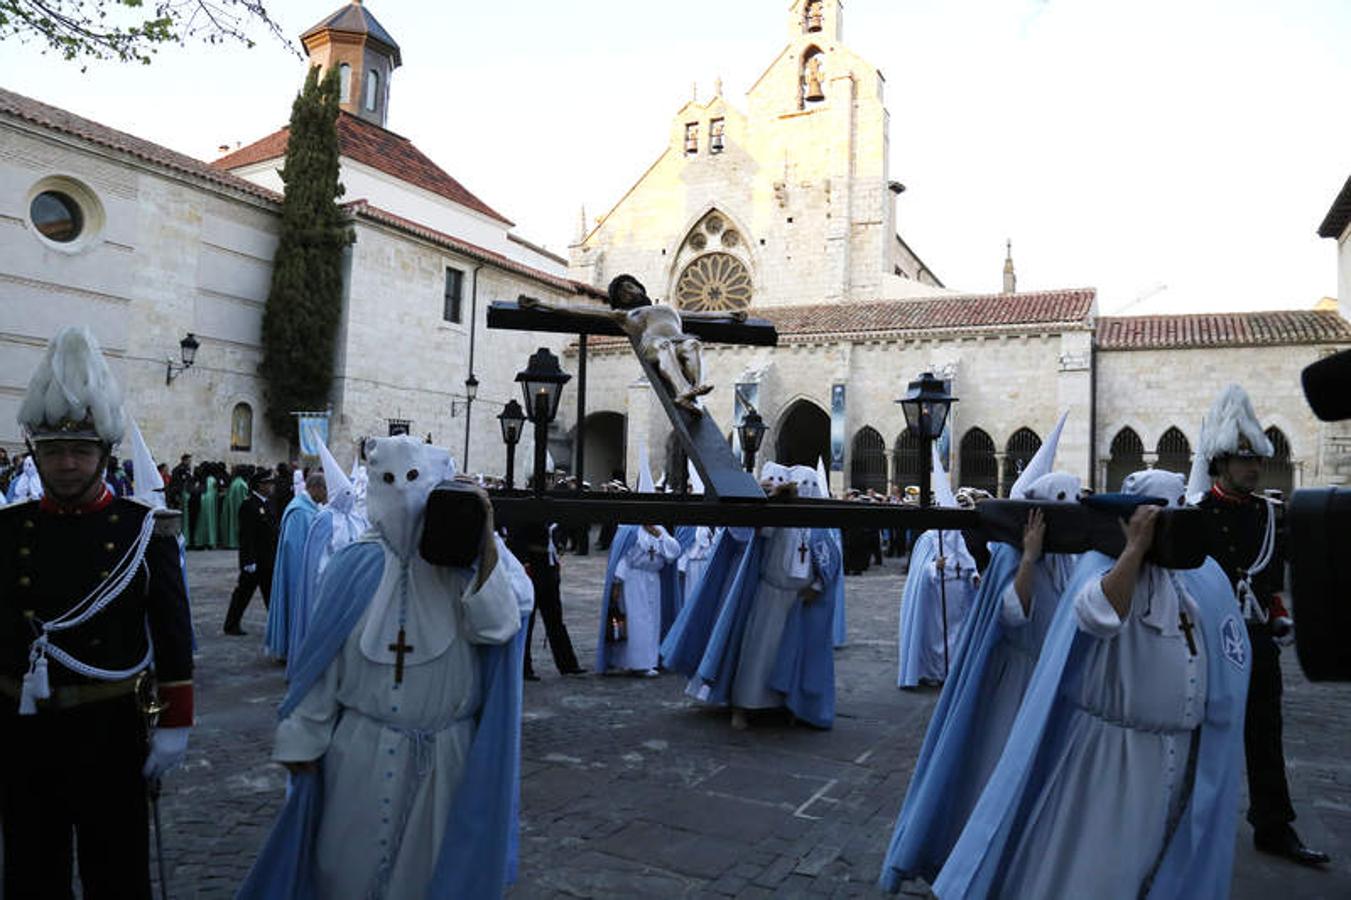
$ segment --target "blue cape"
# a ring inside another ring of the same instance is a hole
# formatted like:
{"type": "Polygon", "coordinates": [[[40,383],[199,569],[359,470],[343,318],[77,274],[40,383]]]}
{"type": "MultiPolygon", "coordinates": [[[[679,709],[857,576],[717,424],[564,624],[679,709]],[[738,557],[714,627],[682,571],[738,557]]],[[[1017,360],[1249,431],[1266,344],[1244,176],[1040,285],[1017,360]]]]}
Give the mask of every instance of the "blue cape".
{"type": "MultiPolygon", "coordinates": [[[[843,577],[834,581],[835,589],[833,627],[833,645],[837,648],[843,646],[847,641],[847,628],[845,610],[845,583],[843,577]]],[[[830,530],[834,537],[842,558],[843,551],[842,540],[842,533],[837,528],[830,530]]]]}
{"type": "Polygon", "coordinates": [[[319,510],[312,518],[303,544],[299,565],[298,589],[290,606],[287,641],[287,678],[291,677],[299,651],[305,637],[317,598],[320,560],[332,537],[333,529],[333,511],[326,507],[319,510]]]}
{"type": "MultiPolygon", "coordinates": [[[[785,706],[798,718],[822,729],[833,726],[835,693],[832,633],[836,584],[842,577],[840,548],[827,530],[812,528],[809,539],[823,590],[811,603],[795,602],[787,617],[768,687],[785,695],[785,706]]],[[[758,535],[750,541],[712,631],[695,676],[708,687],[707,702],[723,705],[729,703],[746,624],[758,591],[765,536],[758,535]]]]}
{"type": "MultiPolygon", "coordinates": [[[[620,562],[632,547],[638,536],[641,526],[633,525],[621,525],[612,540],[607,565],[600,608],[599,630],[595,659],[595,671],[603,674],[608,668],[608,644],[606,640],[606,628],[614,576],[620,562]]],[[[660,572],[661,595],[661,614],[660,637],[664,639],[679,614],[681,593],[678,568],[674,563],[664,567],[660,572]]],[[[695,537],[695,527],[682,525],[673,536],[681,546],[682,553],[692,545],[695,537]]]]}
{"type": "MultiPolygon", "coordinates": [[[[1147,894],[1151,898],[1228,898],[1232,874],[1239,785],[1242,768],[1242,732],[1252,651],[1228,581],[1218,564],[1209,558],[1198,570],[1176,570],[1182,585],[1199,607],[1199,629],[1206,647],[1207,693],[1205,720],[1201,723],[1193,788],[1147,894]]],[[[987,897],[999,891],[1019,827],[1049,774],[1037,761],[1055,750],[1042,746],[1061,737],[1056,724],[1066,720],[1068,703],[1059,696],[1063,679],[1074,676],[1084,657],[1077,649],[1094,639],[1078,630],[1073,599],[1088,584],[1108,572],[1116,560],[1097,552],[1088,552],[1080,562],[1053,619],[1034,674],[1002,756],[932,888],[941,897],[987,897]]]]}
{"type": "Polygon", "coordinates": [[[749,529],[724,528],[716,539],[701,581],[669,630],[661,646],[661,658],[665,667],[688,677],[694,676],[706,650],[711,632],[740,567],[743,556],[749,544],[749,529]]]}
{"type": "Polygon", "coordinates": [[[881,888],[896,893],[903,880],[921,876],[932,883],[965,823],[965,815],[954,815],[950,805],[962,779],[970,776],[970,751],[981,736],[982,723],[977,719],[981,696],[989,689],[984,676],[990,656],[1000,634],[1000,610],[1002,593],[1016,573],[1021,556],[1018,550],[1003,543],[995,544],[990,563],[955,647],[950,671],[934,710],[892,836],[880,879],[881,888]]]}
{"type": "MultiPolygon", "coordinates": [[[[499,897],[515,878],[518,838],[520,734],[523,651],[526,631],[523,617],[521,630],[505,645],[477,645],[482,696],[476,731],[452,805],[427,898],[499,897]]],[[[279,707],[279,719],[289,716],[332,663],[370,602],[383,574],[384,550],[378,541],[360,540],[338,550],[325,571],[309,633],[300,649],[287,694],[279,707]]],[[[317,900],[313,879],[314,853],[323,805],[323,770],[294,777],[289,797],[236,897],[249,900],[317,900]]]]}
{"type": "Polygon", "coordinates": [[[927,531],[919,536],[912,549],[901,602],[898,641],[898,687],[912,687],[918,685],[920,676],[920,644],[923,630],[919,627],[920,609],[923,604],[922,591],[928,585],[927,570],[938,554],[935,532],[927,531]]]}
{"type": "Polygon", "coordinates": [[[297,494],[288,505],[281,520],[270,595],[264,648],[276,659],[285,659],[292,650],[290,632],[295,608],[303,594],[304,568],[303,564],[304,546],[312,521],[320,509],[307,494],[297,494]]]}

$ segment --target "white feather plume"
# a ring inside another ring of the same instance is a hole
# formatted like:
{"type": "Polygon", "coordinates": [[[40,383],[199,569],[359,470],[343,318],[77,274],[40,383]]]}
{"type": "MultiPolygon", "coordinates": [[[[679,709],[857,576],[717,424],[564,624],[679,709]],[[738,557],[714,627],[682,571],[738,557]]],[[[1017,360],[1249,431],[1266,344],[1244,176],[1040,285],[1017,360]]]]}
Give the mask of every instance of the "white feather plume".
{"type": "Polygon", "coordinates": [[[87,326],[67,326],[58,331],[49,344],[46,353],[32,377],[18,415],[18,423],[31,434],[66,421],[77,422],[90,418],[98,435],[111,446],[120,442],[124,434],[125,420],[120,387],[114,379],[95,336],[87,326]]]}
{"type": "Polygon", "coordinates": [[[1203,419],[1197,449],[1187,483],[1188,502],[1197,503],[1210,489],[1212,481],[1209,472],[1209,463],[1217,457],[1238,452],[1240,437],[1245,437],[1255,453],[1267,457],[1274,455],[1274,449],[1257,418],[1250,399],[1245,390],[1239,384],[1231,384],[1223,389],[1203,419]]]}

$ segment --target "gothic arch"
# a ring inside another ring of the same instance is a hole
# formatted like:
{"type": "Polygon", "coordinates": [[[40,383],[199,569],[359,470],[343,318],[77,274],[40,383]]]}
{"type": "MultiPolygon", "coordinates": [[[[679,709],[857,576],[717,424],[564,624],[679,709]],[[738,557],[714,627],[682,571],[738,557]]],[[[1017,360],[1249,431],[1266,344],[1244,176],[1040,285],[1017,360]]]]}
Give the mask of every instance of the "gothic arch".
{"type": "Polygon", "coordinates": [[[1105,457],[1106,465],[1106,483],[1102,488],[1107,491],[1115,491],[1119,490],[1126,476],[1144,468],[1144,445],[1136,430],[1129,426],[1124,426],[1114,435],[1105,457]]]}
{"type": "Polygon", "coordinates": [[[1156,445],[1156,457],[1155,468],[1178,473],[1187,476],[1191,467],[1191,444],[1185,434],[1175,426],[1170,426],[1160,437],[1156,445]]]}
{"type": "Polygon", "coordinates": [[[893,485],[903,493],[908,486],[918,485],[921,477],[921,469],[924,459],[924,446],[922,441],[911,434],[907,427],[899,433],[893,446],[892,455],[892,471],[893,485]]]}
{"type": "Polygon", "coordinates": [[[997,493],[998,484],[995,445],[989,434],[979,427],[972,427],[965,432],[960,442],[958,456],[960,482],[961,486],[983,489],[993,495],[997,493]]]}
{"type": "MultiPolygon", "coordinates": [[[[812,399],[800,396],[785,405],[775,420],[774,432],[773,459],[781,465],[805,465],[816,466],[818,460],[830,457],[830,416],[823,407],[812,399]]],[[[762,450],[760,461],[771,458],[762,450]]]]}
{"type": "Polygon", "coordinates": [[[754,302],[755,284],[755,260],[752,237],[741,223],[713,204],[709,204],[687,227],[680,242],[671,254],[667,300],[673,305],[693,310],[746,309],[754,302]]]}
{"type": "Polygon", "coordinates": [[[1036,433],[1028,427],[1021,427],[1009,437],[1005,447],[1005,461],[1000,496],[1007,497],[1012,487],[1043,442],[1036,433]]]}
{"type": "Polygon", "coordinates": [[[804,48],[799,60],[799,76],[797,80],[797,110],[806,109],[826,99],[824,88],[826,79],[825,62],[826,53],[816,44],[809,44],[804,48]]]}

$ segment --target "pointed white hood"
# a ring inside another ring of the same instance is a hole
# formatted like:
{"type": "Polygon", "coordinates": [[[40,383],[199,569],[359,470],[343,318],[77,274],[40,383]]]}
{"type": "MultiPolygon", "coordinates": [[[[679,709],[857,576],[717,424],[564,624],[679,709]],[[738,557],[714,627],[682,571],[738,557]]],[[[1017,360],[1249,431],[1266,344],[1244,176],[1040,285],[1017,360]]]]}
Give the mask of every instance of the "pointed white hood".
{"type": "Polygon", "coordinates": [[[818,456],[818,461],[816,470],[820,497],[827,498],[831,498],[828,473],[822,457],[818,456]]]}
{"type": "Polygon", "coordinates": [[[641,493],[655,492],[655,486],[651,474],[648,448],[646,444],[641,444],[639,450],[637,491],[641,493]]]}
{"type": "Polygon", "coordinates": [[[949,476],[943,466],[936,442],[932,445],[932,464],[933,468],[932,485],[935,505],[944,508],[960,508],[953,492],[949,476]]]}
{"type": "Polygon", "coordinates": [[[131,445],[134,482],[133,498],[142,502],[156,509],[166,509],[164,484],[154,460],[134,419],[127,420],[127,430],[131,445]]]}
{"type": "Polygon", "coordinates": [[[1010,490],[1009,499],[1024,499],[1031,485],[1041,477],[1053,471],[1055,458],[1061,434],[1069,413],[1065,411],[1044,443],[1040,447],[1019,476],[1010,490]]]}
{"type": "Polygon", "coordinates": [[[355,501],[355,492],[353,484],[325,443],[319,442],[318,447],[327,489],[327,504],[339,512],[346,513],[352,511],[355,501]]]}

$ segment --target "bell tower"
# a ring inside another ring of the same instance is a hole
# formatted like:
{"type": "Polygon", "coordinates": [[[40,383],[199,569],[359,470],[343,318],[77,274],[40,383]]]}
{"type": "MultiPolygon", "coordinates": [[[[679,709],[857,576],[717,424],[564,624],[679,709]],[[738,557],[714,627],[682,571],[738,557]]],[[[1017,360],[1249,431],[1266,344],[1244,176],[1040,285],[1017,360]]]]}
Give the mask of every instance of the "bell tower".
{"type": "Polygon", "coordinates": [[[788,35],[790,43],[800,39],[819,43],[823,45],[837,43],[842,40],[842,0],[795,0],[790,9],[788,35]]]}
{"type": "Polygon", "coordinates": [[[339,71],[341,109],[382,127],[386,126],[388,109],[390,76],[401,63],[400,51],[396,42],[359,0],[352,1],[303,33],[301,39],[307,53],[309,66],[320,66],[325,75],[331,67],[339,71]]]}

